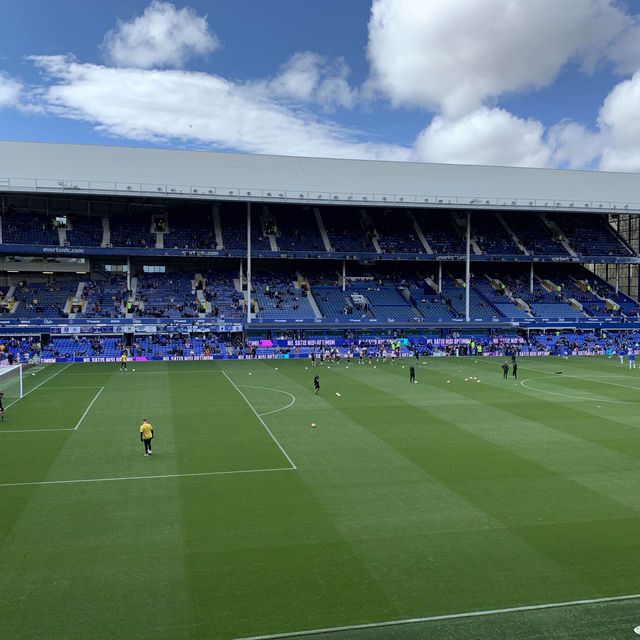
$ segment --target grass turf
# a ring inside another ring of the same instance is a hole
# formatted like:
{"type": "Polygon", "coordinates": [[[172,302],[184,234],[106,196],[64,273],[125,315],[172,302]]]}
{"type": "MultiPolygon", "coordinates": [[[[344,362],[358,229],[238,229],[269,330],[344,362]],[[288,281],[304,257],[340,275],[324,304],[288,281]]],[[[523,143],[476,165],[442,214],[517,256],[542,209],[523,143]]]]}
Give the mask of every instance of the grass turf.
{"type": "MultiPolygon", "coordinates": [[[[117,364],[52,365],[25,379],[26,396],[9,408],[0,432],[0,629],[6,638],[89,638],[222,640],[629,595],[640,593],[637,533],[640,523],[640,435],[637,412],[640,372],[620,367],[617,358],[522,358],[518,381],[502,379],[501,359],[431,358],[417,367],[417,385],[409,385],[408,361],[395,365],[334,364],[313,370],[307,361],[244,361],[135,364],[136,372],[120,372],[117,364]],[[155,427],[154,456],[145,458],[137,429],[143,417],[155,427]],[[321,394],[313,395],[312,377],[320,374],[321,394]]],[[[390,638],[629,638],[640,621],[636,599],[316,633],[309,638],[367,639],[390,638]]]]}

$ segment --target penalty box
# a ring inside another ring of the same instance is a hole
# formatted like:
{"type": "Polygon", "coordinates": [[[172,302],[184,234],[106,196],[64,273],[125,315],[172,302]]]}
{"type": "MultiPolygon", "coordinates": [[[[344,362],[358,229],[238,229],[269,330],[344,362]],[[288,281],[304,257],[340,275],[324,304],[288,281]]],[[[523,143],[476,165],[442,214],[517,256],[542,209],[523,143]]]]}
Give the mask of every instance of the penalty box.
{"type": "Polygon", "coordinates": [[[75,430],[82,424],[89,410],[104,388],[97,386],[68,387],[52,386],[35,388],[19,399],[5,404],[5,420],[0,426],[0,433],[5,432],[17,433],[21,432],[75,430]]]}

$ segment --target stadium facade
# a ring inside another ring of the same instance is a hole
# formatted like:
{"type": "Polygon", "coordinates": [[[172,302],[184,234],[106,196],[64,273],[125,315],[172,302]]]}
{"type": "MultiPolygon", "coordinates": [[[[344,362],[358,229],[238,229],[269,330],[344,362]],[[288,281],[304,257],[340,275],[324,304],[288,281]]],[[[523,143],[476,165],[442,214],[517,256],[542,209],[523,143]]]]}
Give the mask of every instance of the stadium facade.
{"type": "Polygon", "coordinates": [[[638,323],[640,176],[635,174],[522,168],[287,157],[192,151],[0,141],[1,267],[4,277],[1,322],[6,332],[70,332],[69,327],[90,327],[82,331],[149,332],[189,326],[222,332],[292,328],[311,330],[354,327],[444,331],[466,327],[630,327],[638,323]]]}

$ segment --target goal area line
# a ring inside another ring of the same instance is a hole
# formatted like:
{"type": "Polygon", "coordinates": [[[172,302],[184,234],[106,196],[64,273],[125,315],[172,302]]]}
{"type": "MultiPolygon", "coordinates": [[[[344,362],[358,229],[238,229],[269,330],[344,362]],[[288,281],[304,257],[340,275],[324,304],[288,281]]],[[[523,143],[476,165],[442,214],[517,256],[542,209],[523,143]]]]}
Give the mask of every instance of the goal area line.
{"type": "Polygon", "coordinates": [[[375,623],[369,623],[307,630],[237,638],[232,640],[275,640],[289,638],[301,638],[307,636],[398,626],[477,617],[482,617],[503,614],[561,608],[575,606],[580,606],[640,599],[640,593],[627,595],[577,600],[516,607],[459,613],[435,616],[394,620],[375,623]]]}
{"type": "MultiPolygon", "coordinates": [[[[50,388],[44,387],[36,387],[30,391],[34,391],[37,389],[40,391],[74,389],[97,389],[97,392],[89,403],[87,407],[80,418],[74,426],[64,428],[60,427],[56,427],[29,429],[0,429],[0,434],[5,433],[24,433],[47,432],[77,431],[89,412],[93,405],[104,390],[104,386],[99,387],[95,386],[90,387],[54,387],[50,388]]],[[[11,403],[7,408],[14,404],[17,400],[11,403]]]]}

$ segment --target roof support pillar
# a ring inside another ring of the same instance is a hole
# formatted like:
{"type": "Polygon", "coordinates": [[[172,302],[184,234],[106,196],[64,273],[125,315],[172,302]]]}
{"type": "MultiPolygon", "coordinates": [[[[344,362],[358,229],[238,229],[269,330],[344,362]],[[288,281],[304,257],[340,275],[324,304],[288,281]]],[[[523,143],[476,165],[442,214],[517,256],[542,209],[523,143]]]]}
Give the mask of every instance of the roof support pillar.
{"type": "Polygon", "coordinates": [[[247,324],[251,324],[251,277],[252,273],[251,268],[251,203],[247,201],[247,324]]]}
{"type": "Polygon", "coordinates": [[[530,293],[533,293],[534,287],[534,266],[533,261],[530,265],[530,293]]]}
{"type": "Polygon", "coordinates": [[[471,236],[471,213],[467,211],[466,222],[466,263],[465,286],[465,316],[466,322],[470,322],[470,291],[469,293],[470,285],[470,258],[471,236]]]}

